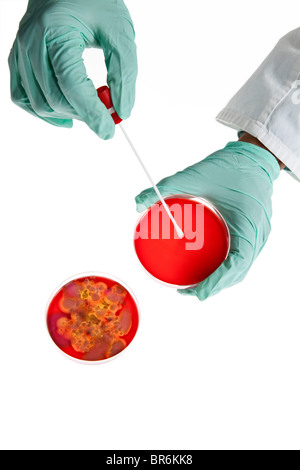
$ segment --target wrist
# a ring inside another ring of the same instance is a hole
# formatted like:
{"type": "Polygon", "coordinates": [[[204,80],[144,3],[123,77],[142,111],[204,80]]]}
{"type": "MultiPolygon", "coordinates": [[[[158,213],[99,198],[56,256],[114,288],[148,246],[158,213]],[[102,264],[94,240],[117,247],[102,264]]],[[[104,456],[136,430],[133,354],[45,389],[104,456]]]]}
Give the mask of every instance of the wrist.
{"type": "Polygon", "coordinates": [[[285,164],[278,159],[274,153],[273,153],[258,140],[258,139],[251,135],[245,132],[240,138],[239,141],[246,142],[250,143],[266,150],[276,159],[279,165],[280,169],[281,170],[285,168],[285,164]]]}

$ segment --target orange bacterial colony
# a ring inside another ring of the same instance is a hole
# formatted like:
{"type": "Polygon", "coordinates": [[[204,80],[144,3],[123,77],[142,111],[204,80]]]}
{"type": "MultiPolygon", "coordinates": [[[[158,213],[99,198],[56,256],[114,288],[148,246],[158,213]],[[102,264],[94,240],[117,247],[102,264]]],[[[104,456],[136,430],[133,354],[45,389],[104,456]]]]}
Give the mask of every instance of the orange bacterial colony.
{"type": "Polygon", "coordinates": [[[135,336],[138,326],[138,309],[134,299],[125,287],[113,280],[96,276],[90,276],[70,281],[60,289],[53,298],[49,306],[47,316],[47,324],[50,335],[58,347],[67,354],[78,359],[89,361],[97,361],[110,358],[118,354],[126,348],[135,336]]]}

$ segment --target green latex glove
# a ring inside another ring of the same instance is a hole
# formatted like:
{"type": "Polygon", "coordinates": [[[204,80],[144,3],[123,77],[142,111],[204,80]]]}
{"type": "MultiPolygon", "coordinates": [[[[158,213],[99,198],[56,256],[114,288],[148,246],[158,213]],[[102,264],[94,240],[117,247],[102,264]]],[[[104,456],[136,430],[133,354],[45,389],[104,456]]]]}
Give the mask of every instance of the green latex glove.
{"type": "MultiPolygon", "coordinates": [[[[179,290],[180,293],[194,295],[203,300],[243,280],[254,261],[266,243],[271,230],[270,220],[272,213],[272,207],[271,198],[273,190],[273,181],[279,176],[280,168],[275,158],[267,151],[250,143],[242,142],[231,142],[224,149],[212,154],[202,161],[170,177],[164,179],[157,185],[164,197],[181,193],[190,194],[207,199],[220,211],[228,225],[231,236],[231,244],[229,256],[218,269],[205,280],[193,288],[179,290]]],[[[136,196],[137,208],[140,212],[157,202],[157,197],[154,189],[148,189],[136,196]]]]}
{"type": "Polygon", "coordinates": [[[11,92],[12,100],[23,109],[54,125],[71,128],[75,118],[86,122],[91,129],[104,139],[112,138],[115,131],[115,125],[109,113],[98,97],[92,81],[88,79],[82,56],[85,47],[103,48],[108,73],[107,82],[110,88],[114,107],[121,118],[128,118],[134,105],[137,70],[136,48],[134,40],[135,34],[130,15],[122,0],[30,0],[26,14],[21,21],[18,33],[9,57],[9,63],[11,74],[11,92]]]}

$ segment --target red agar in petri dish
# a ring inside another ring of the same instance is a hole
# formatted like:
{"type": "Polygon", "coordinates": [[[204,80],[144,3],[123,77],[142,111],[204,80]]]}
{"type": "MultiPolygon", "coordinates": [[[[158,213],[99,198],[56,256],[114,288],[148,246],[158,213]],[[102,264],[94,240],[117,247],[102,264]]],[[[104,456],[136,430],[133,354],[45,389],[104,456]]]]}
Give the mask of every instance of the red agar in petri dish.
{"type": "Polygon", "coordinates": [[[131,293],[120,283],[112,279],[96,275],[89,275],[71,280],[61,287],[51,299],[47,312],[47,325],[49,333],[53,341],[64,353],[78,360],[94,362],[109,359],[121,353],[131,343],[137,332],[139,321],[139,314],[137,304],[131,293]]]}
{"type": "Polygon", "coordinates": [[[164,198],[175,220],[184,233],[184,238],[180,239],[160,201],[156,203],[142,215],[136,227],[134,240],[135,250],[140,262],[149,274],[158,280],[166,284],[177,287],[192,287],[204,280],[218,268],[226,258],[229,252],[230,236],[226,222],[218,211],[207,200],[186,195],[177,195],[164,198]]]}

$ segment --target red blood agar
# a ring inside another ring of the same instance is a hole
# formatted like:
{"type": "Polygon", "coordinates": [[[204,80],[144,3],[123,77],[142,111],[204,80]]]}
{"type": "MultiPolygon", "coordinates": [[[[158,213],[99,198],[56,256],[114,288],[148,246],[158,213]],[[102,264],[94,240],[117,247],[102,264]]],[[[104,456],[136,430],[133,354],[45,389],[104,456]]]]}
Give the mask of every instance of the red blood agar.
{"type": "Polygon", "coordinates": [[[136,227],[134,244],[136,253],[141,263],[150,275],[167,284],[178,287],[190,287],[196,285],[205,279],[219,267],[228,255],[230,240],[229,230],[225,221],[219,213],[209,202],[202,199],[184,195],[164,198],[175,220],[184,233],[184,238],[180,239],[175,230],[161,202],[156,203],[143,214],[136,227]]]}
{"type": "Polygon", "coordinates": [[[84,361],[101,361],[115,356],[121,352],[131,343],[138,329],[139,319],[138,307],[134,298],[124,286],[112,279],[93,275],[74,279],[68,282],[57,291],[50,302],[47,312],[47,324],[49,333],[53,341],[63,352],[72,357],[84,361]]]}

